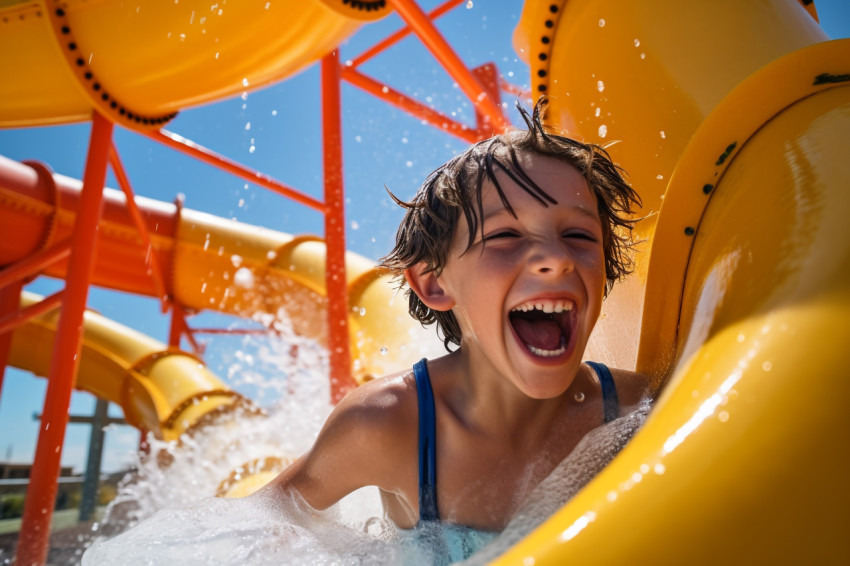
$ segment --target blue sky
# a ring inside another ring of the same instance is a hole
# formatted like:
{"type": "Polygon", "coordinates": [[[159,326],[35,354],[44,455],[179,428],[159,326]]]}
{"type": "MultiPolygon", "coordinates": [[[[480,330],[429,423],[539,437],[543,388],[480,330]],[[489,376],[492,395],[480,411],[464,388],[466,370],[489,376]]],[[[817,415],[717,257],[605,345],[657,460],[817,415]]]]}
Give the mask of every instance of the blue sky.
{"type": "MultiPolygon", "coordinates": [[[[401,214],[385,194],[384,185],[399,195],[410,196],[427,174],[466,144],[378,101],[348,84],[343,84],[343,119],[348,248],[375,260],[388,251],[401,214]]],[[[317,65],[281,83],[224,101],[180,113],[169,129],[319,198],[322,192],[319,81],[317,65]]],[[[232,176],[179,155],[132,132],[117,127],[115,140],[136,194],[169,202],[182,192],[187,207],[294,234],[322,234],[321,216],[232,176]]],[[[438,26],[470,68],[492,60],[510,82],[528,87],[528,68],[515,55],[510,39],[522,8],[521,0],[475,0],[438,20],[438,26]]],[[[419,43],[410,38],[362,66],[362,71],[470,125],[475,117],[470,104],[419,43]]],[[[14,368],[7,368],[0,404],[0,460],[31,461],[38,431],[32,414],[40,413],[46,382],[14,368]]],[[[48,128],[0,130],[0,154],[17,160],[37,159],[49,164],[58,173],[81,178],[90,129],[88,123],[48,128]]],[[[153,300],[92,288],[88,305],[103,314],[165,342],[169,319],[158,314],[158,305],[153,300]]],[[[341,47],[342,61],[355,56],[401,26],[400,19],[394,15],[364,27],[341,47]]],[[[833,38],[850,37],[850,3],[846,0],[816,1],[824,29],[833,38]]],[[[107,433],[105,470],[118,469],[137,444],[137,432],[127,427],[114,427],[107,433]]],[[[233,364],[234,352],[241,349],[241,339],[219,338],[209,341],[207,363],[222,377],[233,364]]],[[[88,426],[69,425],[62,463],[83,470],[88,442],[88,426]]],[[[87,393],[74,393],[71,414],[92,414],[94,401],[87,393]]],[[[46,294],[60,288],[62,283],[41,278],[28,288],[46,294]]],[[[196,317],[197,326],[229,324],[221,316],[196,317]]],[[[255,396],[264,392],[244,384],[243,393],[255,396]]],[[[428,10],[439,3],[432,0],[420,2],[428,10]]],[[[110,176],[108,186],[117,187],[117,182],[110,176]]]]}

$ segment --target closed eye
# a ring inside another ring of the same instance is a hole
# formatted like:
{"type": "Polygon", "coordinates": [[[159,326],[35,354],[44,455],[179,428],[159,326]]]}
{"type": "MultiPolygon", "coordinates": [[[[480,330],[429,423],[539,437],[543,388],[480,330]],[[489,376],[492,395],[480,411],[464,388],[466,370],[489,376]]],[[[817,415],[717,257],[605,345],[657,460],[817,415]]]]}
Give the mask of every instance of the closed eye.
{"type": "Polygon", "coordinates": [[[488,241],[496,239],[509,238],[518,238],[519,236],[517,233],[509,231],[499,231],[492,234],[487,234],[483,240],[488,241]]]}
{"type": "Polygon", "coordinates": [[[599,239],[593,234],[587,232],[581,231],[577,231],[573,232],[568,232],[563,234],[563,237],[567,238],[583,240],[591,242],[598,242],[599,239]]]}

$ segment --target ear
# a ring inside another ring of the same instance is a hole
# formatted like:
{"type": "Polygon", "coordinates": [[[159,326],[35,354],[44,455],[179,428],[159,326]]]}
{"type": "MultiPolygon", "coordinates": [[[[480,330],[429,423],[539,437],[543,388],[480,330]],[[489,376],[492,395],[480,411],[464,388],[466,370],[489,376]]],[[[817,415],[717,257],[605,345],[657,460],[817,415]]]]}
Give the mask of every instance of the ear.
{"type": "Polygon", "coordinates": [[[411,289],[419,298],[424,304],[433,310],[440,311],[448,311],[454,306],[455,302],[447,292],[440,278],[432,271],[428,271],[426,262],[420,262],[412,267],[404,270],[404,275],[411,289]]]}

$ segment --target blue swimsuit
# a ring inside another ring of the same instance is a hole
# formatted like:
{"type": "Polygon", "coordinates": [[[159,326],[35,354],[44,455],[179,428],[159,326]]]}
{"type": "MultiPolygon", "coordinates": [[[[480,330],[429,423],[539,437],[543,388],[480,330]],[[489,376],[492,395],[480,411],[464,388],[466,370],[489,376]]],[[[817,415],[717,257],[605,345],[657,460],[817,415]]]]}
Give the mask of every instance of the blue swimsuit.
{"type": "MultiPolygon", "coordinates": [[[[436,494],[436,433],[435,402],[425,359],[421,359],[413,367],[417,390],[419,410],[419,506],[420,514],[417,530],[423,529],[429,532],[429,542],[437,544],[439,554],[447,557],[449,562],[464,560],[496,537],[498,533],[477,530],[459,525],[443,524],[441,529],[442,537],[434,537],[434,525],[439,522],[439,513],[436,494]]],[[[586,362],[596,373],[601,383],[604,411],[604,422],[608,423],[616,419],[619,413],[619,403],[613,378],[609,369],[604,364],[593,362],[586,362]]]]}

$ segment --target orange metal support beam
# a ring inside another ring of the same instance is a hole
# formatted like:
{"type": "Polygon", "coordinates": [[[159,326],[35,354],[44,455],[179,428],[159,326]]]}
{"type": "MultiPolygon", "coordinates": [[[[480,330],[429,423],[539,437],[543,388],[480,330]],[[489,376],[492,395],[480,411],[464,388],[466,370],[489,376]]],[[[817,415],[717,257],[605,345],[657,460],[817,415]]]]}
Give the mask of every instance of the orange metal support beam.
{"type": "Polygon", "coordinates": [[[181,348],[181,338],[185,335],[192,348],[193,352],[199,356],[203,354],[204,350],[204,345],[197,342],[194,336],[194,331],[190,328],[186,319],[186,314],[182,306],[176,303],[171,303],[172,315],[169,336],[169,346],[175,348],[181,348]]]}
{"type": "MultiPolygon", "coordinates": [[[[12,315],[18,311],[20,302],[20,295],[23,285],[19,282],[15,282],[4,286],[0,285],[0,316],[3,320],[7,315],[12,315]]],[[[5,332],[0,328],[0,399],[2,398],[3,384],[5,371],[8,361],[12,337],[12,331],[5,332]]]]}
{"type": "MultiPolygon", "coordinates": [[[[0,334],[4,334],[8,332],[10,336],[15,329],[33,318],[57,308],[61,304],[65,291],[63,290],[43,299],[37,303],[31,305],[25,308],[16,310],[0,318],[0,334]]],[[[20,300],[20,287],[18,287],[18,300],[20,300]]],[[[9,290],[16,285],[9,285],[9,290]]]]}
{"type": "Polygon", "coordinates": [[[326,211],[326,205],[321,202],[258,171],[250,169],[207,148],[171,132],[163,130],[143,134],[151,139],[178,151],[270,190],[323,213],[326,211]]]}
{"type": "Polygon", "coordinates": [[[332,403],[336,403],[350,390],[357,386],[351,374],[351,359],[348,320],[348,298],[345,265],[345,220],[342,150],[339,51],[333,51],[321,60],[324,194],[327,211],[325,215],[326,267],[326,284],[328,307],[328,344],[332,403]]]}
{"type": "Polygon", "coordinates": [[[532,95],[531,96],[531,91],[514,84],[507,81],[503,78],[499,78],[499,86],[502,90],[519,98],[524,99],[530,99],[532,95]]]}
{"type": "Polygon", "coordinates": [[[469,143],[480,141],[481,137],[476,130],[452,119],[430,108],[394,89],[367,76],[354,69],[343,66],[340,71],[341,77],[351,84],[396,107],[412,115],[469,143]]]}
{"type": "Polygon", "coordinates": [[[146,224],[138,207],[135,202],[135,197],[127,175],[114,143],[109,146],[109,162],[127,201],[127,207],[139,235],[146,250],[146,262],[157,296],[160,300],[162,312],[166,314],[170,300],[166,288],[163,273],[156,256],[146,224]]]}
{"type": "MultiPolygon", "coordinates": [[[[411,33],[411,27],[406,26],[386,38],[351,61],[349,67],[355,68],[393,45],[411,33]]],[[[449,0],[427,14],[428,19],[433,21],[453,9],[465,0],[449,0]]]]}
{"type": "Polygon", "coordinates": [[[471,72],[443,37],[428,17],[413,0],[389,0],[389,2],[429,50],[458,84],[460,88],[475,105],[488,119],[493,130],[502,131],[509,128],[510,124],[503,114],[497,103],[490,98],[471,72]]]}
{"type": "Polygon", "coordinates": [[[76,220],[64,299],[56,334],[38,441],[27,494],[18,545],[16,563],[22,565],[43,564],[47,556],[50,526],[57,490],[57,483],[72,391],[79,363],[79,353],[83,319],[97,242],[97,228],[102,206],[103,189],[105,184],[108,151],[112,136],[113,124],[94,111],[90,142],[79,209],[76,220]]]}
{"type": "Polygon", "coordinates": [[[22,280],[30,276],[38,273],[42,270],[58,261],[66,259],[70,255],[71,249],[71,239],[69,238],[55,244],[49,248],[40,251],[0,271],[0,288],[22,280]]]}

